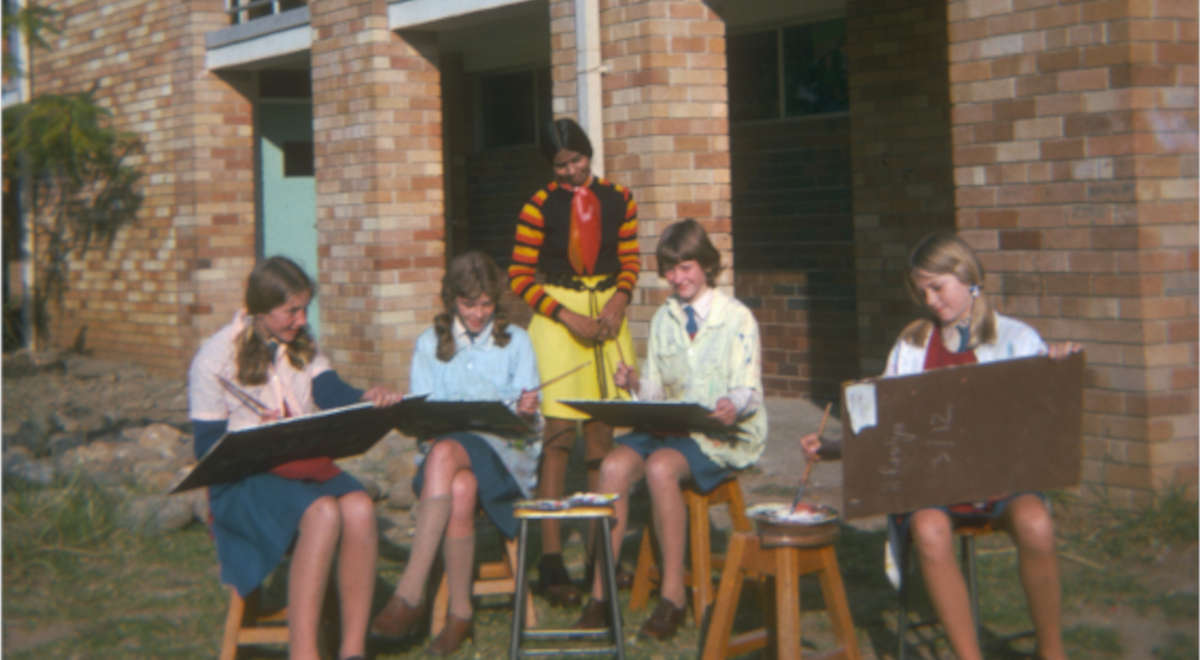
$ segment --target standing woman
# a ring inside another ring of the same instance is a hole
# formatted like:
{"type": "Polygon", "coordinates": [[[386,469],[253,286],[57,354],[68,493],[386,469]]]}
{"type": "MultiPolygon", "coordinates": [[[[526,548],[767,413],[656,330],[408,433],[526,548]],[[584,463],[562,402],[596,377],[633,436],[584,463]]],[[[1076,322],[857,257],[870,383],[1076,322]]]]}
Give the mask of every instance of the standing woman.
{"type": "MultiPolygon", "coordinates": [[[[336,575],[341,615],[340,658],[364,657],[377,551],[377,531],[372,501],[357,480],[340,470],[330,458],[291,461],[265,473],[208,488],[212,530],[216,541],[222,581],[232,585],[244,597],[256,589],[292,546],[288,583],[289,658],[318,658],[317,631],[321,605],[336,552],[336,575]]],[[[258,263],[249,276],[245,294],[245,309],[200,347],[189,369],[189,415],[194,426],[194,455],[201,458],[224,433],[258,425],[267,421],[368,400],[382,406],[400,401],[401,394],[378,387],[364,393],[342,382],[307,330],[306,310],[315,290],[312,281],[293,261],[277,256],[258,263]],[[223,379],[268,406],[268,411],[255,410],[223,385],[223,379]]]]}
{"type": "MultiPolygon", "coordinates": [[[[449,614],[444,629],[427,650],[434,655],[452,654],[472,633],[472,589],[475,512],[478,504],[506,537],[515,538],[518,523],[513,515],[513,501],[530,495],[536,481],[536,469],[541,443],[536,429],[531,437],[499,435],[480,431],[456,431],[422,442],[420,465],[412,487],[420,497],[413,544],[403,575],[386,607],[372,621],[372,633],[395,638],[409,637],[422,631],[426,612],[425,587],[440,542],[442,548],[449,595],[449,614]]],[[[503,401],[518,414],[538,424],[538,374],[533,348],[525,331],[509,324],[496,305],[505,285],[505,275],[489,257],[473,250],[454,258],[449,266],[442,285],[443,312],[417,340],[411,367],[410,387],[413,394],[427,394],[430,400],[482,400],[503,401]]]]}
{"type": "MultiPolygon", "coordinates": [[[[612,447],[613,428],[557,401],[561,399],[607,399],[617,395],[612,375],[623,356],[631,360],[635,354],[625,315],[640,269],[637,236],[637,207],[629,189],[594,176],[591,170],[592,147],[587,135],[575,121],[564,118],[552,122],[542,144],[543,155],[552,164],[555,180],[534,194],[520,212],[509,274],[512,290],[526,301],[535,312],[529,326],[543,381],[590,360],[589,366],[544,389],[541,409],[546,422],[537,496],[557,499],[564,494],[566,472],[577,420],[584,420],[585,454],[589,491],[597,486],[599,464],[612,447]]],[[[537,590],[558,606],[579,605],[582,594],[570,579],[562,559],[562,539],[558,520],[542,521],[542,549],[537,590]]]]}

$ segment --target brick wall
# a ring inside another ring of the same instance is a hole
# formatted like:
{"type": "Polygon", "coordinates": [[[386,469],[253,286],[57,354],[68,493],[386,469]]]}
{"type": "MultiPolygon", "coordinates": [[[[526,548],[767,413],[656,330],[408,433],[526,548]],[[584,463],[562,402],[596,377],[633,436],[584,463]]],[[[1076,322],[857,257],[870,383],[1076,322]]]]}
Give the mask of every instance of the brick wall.
{"type": "Polygon", "coordinates": [[[440,81],[434,44],[418,34],[400,36],[387,29],[386,3],[372,0],[331,0],[309,4],[313,31],[312,63],[317,197],[318,255],[322,292],[323,346],[341,373],[356,384],[383,382],[396,387],[405,387],[415,337],[430,324],[439,307],[439,287],[444,261],[443,188],[440,81]]]}
{"type": "Polygon", "coordinates": [[[1084,427],[1084,481],[1103,484],[1117,503],[1144,503],[1155,489],[1178,483],[1195,492],[1197,431],[1196,3],[1072,2],[1018,8],[973,1],[949,3],[950,78],[953,113],[957,222],[963,234],[978,250],[990,272],[988,286],[1001,295],[1006,310],[1033,323],[1047,340],[1075,339],[1085,343],[1088,355],[1084,427]]]}
{"type": "Polygon", "coordinates": [[[768,396],[810,397],[824,401],[838,400],[842,381],[859,376],[857,357],[857,322],[855,311],[853,220],[851,213],[851,190],[849,117],[845,115],[734,124],[731,133],[733,232],[736,264],[735,292],[755,313],[762,331],[764,384],[768,396]]]}
{"type": "Polygon", "coordinates": [[[61,35],[45,34],[51,48],[33,51],[32,93],[74,93],[95,87],[100,104],[114,112],[114,127],[137,134],[146,148],[129,162],[142,171],[143,206],[135,224],[120,231],[110,249],[93,249],[71,263],[70,287],[60,308],[52,311],[52,344],[67,345],[85,331],[87,348],[104,357],[132,359],[157,369],[183,372],[199,340],[228,320],[240,302],[228,294],[241,289],[254,255],[253,190],[250,105],[236,87],[239,81],[224,81],[204,71],[204,33],[228,25],[221,0],[198,0],[181,13],[178,3],[161,1],[89,2],[63,0],[45,4],[60,12],[61,35]]]}
{"type": "Polygon", "coordinates": [[[904,288],[908,251],[920,237],[933,230],[954,228],[949,90],[944,76],[937,74],[946,68],[946,9],[944,3],[913,1],[888,4],[851,0],[847,7],[847,50],[850,90],[851,142],[859,352],[862,375],[881,374],[887,352],[900,330],[917,313],[904,288]]]}
{"type": "MultiPolygon", "coordinates": [[[[647,336],[649,317],[667,295],[666,285],[658,279],[653,254],[661,230],[671,223],[691,216],[704,226],[721,254],[725,269],[718,283],[730,288],[733,268],[730,214],[730,173],[723,21],[701,0],[600,0],[601,56],[608,69],[602,78],[606,177],[631,188],[639,206],[639,239],[643,257],[643,272],[629,314],[634,336],[640,340],[647,336]]],[[[574,4],[568,0],[550,0],[553,104],[555,115],[576,115],[574,4]]]]}

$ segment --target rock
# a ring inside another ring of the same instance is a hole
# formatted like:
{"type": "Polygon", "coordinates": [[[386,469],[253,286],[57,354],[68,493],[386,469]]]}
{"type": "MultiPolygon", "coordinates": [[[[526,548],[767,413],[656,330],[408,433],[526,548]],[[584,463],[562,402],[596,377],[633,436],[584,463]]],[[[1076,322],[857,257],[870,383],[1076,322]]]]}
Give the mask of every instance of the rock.
{"type": "Polygon", "coordinates": [[[388,506],[400,509],[412,509],[416,501],[416,497],[412,490],[411,481],[406,482],[395,482],[391,484],[387,491],[386,501],[388,506]]]}
{"type": "Polygon", "coordinates": [[[133,439],[141,447],[155,452],[164,458],[177,458],[186,454],[191,454],[185,441],[191,439],[186,437],[175,427],[162,423],[156,423],[139,429],[127,429],[123,434],[133,439]]]}
{"type": "Polygon", "coordinates": [[[81,432],[64,432],[62,433],[56,433],[50,437],[48,444],[49,452],[52,457],[57,457],[66,452],[86,444],[86,438],[81,432]]]}
{"type": "Polygon", "coordinates": [[[159,534],[182,528],[193,520],[193,504],[188,499],[155,494],[135,496],[129,500],[118,510],[118,524],[124,528],[154,534],[159,534]]]}
{"type": "Polygon", "coordinates": [[[34,456],[45,456],[48,452],[46,441],[52,429],[43,416],[36,415],[23,421],[15,434],[7,439],[6,445],[10,446],[17,445],[27,447],[34,456]]]}
{"type": "Polygon", "coordinates": [[[56,472],[53,465],[50,461],[36,459],[27,448],[18,446],[12,448],[5,453],[3,461],[3,472],[5,477],[12,477],[42,486],[49,486],[53,481],[56,472]]]}

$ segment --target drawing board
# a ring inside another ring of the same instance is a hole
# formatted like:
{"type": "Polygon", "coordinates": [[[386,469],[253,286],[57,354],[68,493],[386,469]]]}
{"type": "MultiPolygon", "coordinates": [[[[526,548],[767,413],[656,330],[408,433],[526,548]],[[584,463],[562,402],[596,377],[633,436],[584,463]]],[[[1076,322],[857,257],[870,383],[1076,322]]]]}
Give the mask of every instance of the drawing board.
{"type": "Polygon", "coordinates": [[[710,416],[713,411],[695,403],[604,400],[560,400],[560,403],[566,404],[610,425],[620,427],[631,427],[635,430],[654,433],[671,433],[686,434],[697,431],[721,436],[732,431],[710,416]]]}
{"type": "Polygon", "coordinates": [[[938,369],[907,376],[879,377],[843,384],[843,514],[848,518],[875,514],[907,512],[920,507],[975,501],[1015,492],[1069,487],[1079,484],[1081,471],[1081,425],[1084,354],[1077,353],[1060,360],[1037,357],[938,369]]]}

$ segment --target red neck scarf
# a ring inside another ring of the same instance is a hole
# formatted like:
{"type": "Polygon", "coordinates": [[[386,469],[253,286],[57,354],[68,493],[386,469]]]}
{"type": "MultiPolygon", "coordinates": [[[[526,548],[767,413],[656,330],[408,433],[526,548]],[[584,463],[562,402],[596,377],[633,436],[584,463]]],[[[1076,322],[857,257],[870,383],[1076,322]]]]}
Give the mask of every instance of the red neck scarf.
{"type": "Polygon", "coordinates": [[[594,274],[601,241],[601,228],[600,209],[598,199],[588,186],[574,186],[571,204],[568,255],[569,262],[577,274],[586,275],[594,274]]]}

